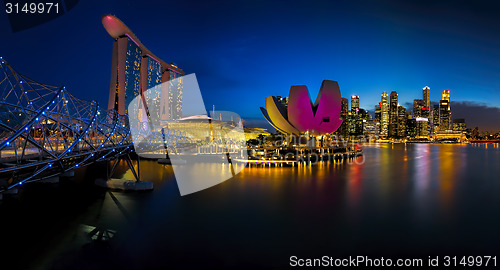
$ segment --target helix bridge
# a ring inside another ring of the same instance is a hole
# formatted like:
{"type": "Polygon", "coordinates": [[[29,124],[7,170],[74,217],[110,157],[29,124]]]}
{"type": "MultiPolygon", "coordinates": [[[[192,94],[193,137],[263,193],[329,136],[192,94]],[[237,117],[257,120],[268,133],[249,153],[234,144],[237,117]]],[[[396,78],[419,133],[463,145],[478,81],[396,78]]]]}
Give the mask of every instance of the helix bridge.
{"type": "Polygon", "coordinates": [[[40,83],[20,74],[4,59],[0,58],[0,194],[15,188],[26,183],[49,179],[73,171],[77,168],[97,162],[110,162],[115,161],[112,172],[116,166],[118,158],[125,158],[137,180],[139,180],[139,175],[133,168],[131,159],[129,155],[133,150],[133,146],[127,116],[118,114],[116,110],[102,109],[96,101],[88,101],[80,99],[71,94],[64,86],[53,86],[40,83]]]}

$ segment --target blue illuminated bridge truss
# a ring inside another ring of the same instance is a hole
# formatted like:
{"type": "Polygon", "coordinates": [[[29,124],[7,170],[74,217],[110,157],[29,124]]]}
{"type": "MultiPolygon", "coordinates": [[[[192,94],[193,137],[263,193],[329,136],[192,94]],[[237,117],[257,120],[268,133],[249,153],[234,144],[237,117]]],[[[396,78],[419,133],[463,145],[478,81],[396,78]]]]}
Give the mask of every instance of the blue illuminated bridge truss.
{"type": "Polygon", "coordinates": [[[99,161],[110,161],[124,155],[128,157],[127,163],[131,164],[129,153],[133,148],[127,116],[119,115],[115,110],[101,109],[96,101],[86,101],[75,97],[63,87],[57,87],[38,83],[16,72],[5,59],[0,59],[0,193],[22,184],[56,176],[62,173],[99,161]]]}

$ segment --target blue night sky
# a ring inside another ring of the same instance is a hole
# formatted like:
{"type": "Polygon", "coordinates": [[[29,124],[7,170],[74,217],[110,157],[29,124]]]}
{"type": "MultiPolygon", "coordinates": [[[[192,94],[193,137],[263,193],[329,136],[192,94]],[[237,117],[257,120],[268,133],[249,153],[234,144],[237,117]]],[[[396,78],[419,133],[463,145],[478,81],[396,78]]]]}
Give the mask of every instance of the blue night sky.
{"type": "Polygon", "coordinates": [[[54,85],[65,85],[77,96],[89,100],[96,99],[102,106],[107,106],[111,60],[112,39],[102,27],[101,16],[108,13],[116,15],[135,33],[148,48],[165,61],[175,63],[189,73],[196,73],[207,109],[215,105],[216,109],[233,111],[248,119],[251,126],[263,123],[259,107],[264,105],[264,97],[271,95],[287,96],[291,85],[306,84],[314,100],[323,79],[338,80],[344,98],[354,94],[360,95],[360,106],[370,110],[379,102],[381,91],[398,91],[401,105],[422,97],[422,88],[427,85],[431,88],[431,100],[438,101],[443,88],[451,91],[453,117],[465,118],[469,127],[478,126],[484,130],[500,131],[500,15],[500,5],[494,1],[230,1],[102,1],[82,0],[68,13],[42,25],[16,33],[11,32],[8,19],[4,12],[0,16],[0,31],[2,35],[0,54],[21,73],[41,82],[54,85]]]}

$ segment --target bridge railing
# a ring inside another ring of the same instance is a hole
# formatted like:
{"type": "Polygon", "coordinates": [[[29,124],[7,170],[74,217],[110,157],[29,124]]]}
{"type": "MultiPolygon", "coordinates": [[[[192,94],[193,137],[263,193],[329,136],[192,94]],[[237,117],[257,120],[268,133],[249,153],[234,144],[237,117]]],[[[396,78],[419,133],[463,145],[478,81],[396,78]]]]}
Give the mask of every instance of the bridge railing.
{"type": "Polygon", "coordinates": [[[132,144],[127,116],[118,114],[115,110],[102,109],[95,101],[86,101],[73,96],[64,86],[59,87],[42,84],[18,73],[5,60],[0,58],[0,193],[21,184],[53,176],[80,166],[84,166],[97,161],[113,159],[132,150],[132,144]]]}

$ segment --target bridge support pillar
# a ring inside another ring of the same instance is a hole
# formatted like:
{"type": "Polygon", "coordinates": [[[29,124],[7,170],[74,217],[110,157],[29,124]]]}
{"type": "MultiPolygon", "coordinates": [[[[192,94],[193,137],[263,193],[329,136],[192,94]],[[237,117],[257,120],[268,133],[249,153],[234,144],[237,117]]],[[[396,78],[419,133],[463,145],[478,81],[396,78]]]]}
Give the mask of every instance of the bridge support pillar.
{"type": "Polygon", "coordinates": [[[114,163],[111,167],[111,170],[109,170],[109,163],[108,166],[107,179],[100,178],[95,180],[95,184],[102,187],[113,189],[127,190],[136,191],[153,190],[153,183],[145,181],[140,181],[140,159],[138,156],[136,169],[129,155],[128,154],[124,156],[130,170],[134,176],[136,180],[124,179],[120,179],[112,178],[112,176],[118,163],[118,160],[114,161],[114,163]]]}
{"type": "Polygon", "coordinates": [[[65,172],[61,174],[60,175],[60,176],[65,177],[74,177],[75,173],[74,170],[70,170],[65,172]]]}
{"type": "Polygon", "coordinates": [[[112,178],[107,180],[106,179],[98,178],[100,179],[96,179],[95,184],[101,187],[105,187],[106,188],[123,190],[132,191],[138,191],[153,190],[153,186],[154,186],[152,182],[121,179],[112,178]]]}
{"type": "Polygon", "coordinates": [[[15,195],[18,194],[18,189],[16,188],[13,188],[9,189],[3,192],[3,194],[15,195]]]}
{"type": "Polygon", "coordinates": [[[11,189],[3,191],[5,192],[0,193],[0,202],[3,198],[4,193],[6,195],[16,195],[18,194],[18,190],[17,188],[13,188],[11,189]]]}
{"type": "Polygon", "coordinates": [[[59,183],[59,176],[55,176],[53,177],[49,177],[51,178],[44,179],[39,182],[44,183],[59,183]]]}

